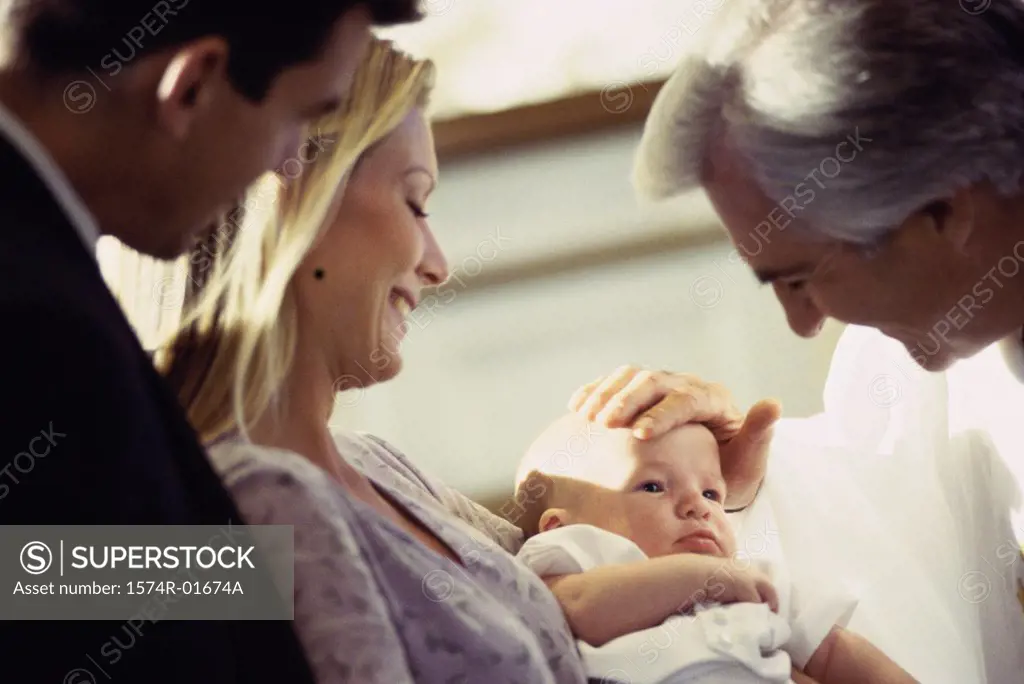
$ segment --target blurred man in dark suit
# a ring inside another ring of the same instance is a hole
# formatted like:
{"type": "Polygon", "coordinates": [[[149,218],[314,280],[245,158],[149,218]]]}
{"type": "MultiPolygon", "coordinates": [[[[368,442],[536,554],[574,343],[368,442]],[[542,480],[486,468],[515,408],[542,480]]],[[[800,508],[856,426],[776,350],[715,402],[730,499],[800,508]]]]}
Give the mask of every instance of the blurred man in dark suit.
{"type": "MultiPolygon", "coordinates": [[[[108,233],[138,251],[160,258],[175,258],[258,175],[294,155],[310,122],[342,101],[369,38],[369,27],[418,19],[415,0],[299,0],[263,8],[241,0],[159,0],[25,0],[1,3],[0,72],[0,319],[5,338],[0,366],[0,525],[49,524],[225,524],[241,521],[177,403],[155,371],[102,278],[94,253],[97,237],[108,233]]],[[[99,622],[0,622],[0,652],[7,681],[81,684],[106,677],[121,682],[311,682],[308,666],[289,624],[281,622],[159,622],[143,626],[131,640],[120,624],[99,622]],[[122,648],[103,648],[117,637],[122,648]]]]}

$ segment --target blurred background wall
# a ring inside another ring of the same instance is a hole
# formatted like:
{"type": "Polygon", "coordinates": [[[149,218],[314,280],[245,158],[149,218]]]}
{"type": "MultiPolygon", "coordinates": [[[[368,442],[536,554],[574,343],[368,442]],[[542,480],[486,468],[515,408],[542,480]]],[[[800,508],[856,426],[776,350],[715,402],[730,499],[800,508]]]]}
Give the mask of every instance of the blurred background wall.
{"type": "MultiPolygon", "coordinates": [[[[544,424],[558,415],[575,388],[626,363],[691,372],[728,385],[743,408],[765,395],[781,398],[788,416],[806,416],[821,409],[821,389],[840,327],[832,323],[814,341],[801,340],[790,332],[770,289],[760,288],[733,250],[701,193],[656,206],[637,204],[628,178],[645,114],[660,85],[726,0],[428,0],[423,23],[384,32],[404,49],[437,62],[438,78],[432,109],[441,166],[441,183],[429,204],[430,222],[448,256],[452,277],[435,306],[415,313],[403,349],[405,371],[386,386],[342,391],[332,424],[376,433],[406,451],[415,462],[487,505],[497,507],[509,494],[518,457],[544,424]]],[[[100,253],[104,271],[145,341],[154,344],[175,325],[186,278],[184,268],[131,256],[105,238],[100,253]]]]}

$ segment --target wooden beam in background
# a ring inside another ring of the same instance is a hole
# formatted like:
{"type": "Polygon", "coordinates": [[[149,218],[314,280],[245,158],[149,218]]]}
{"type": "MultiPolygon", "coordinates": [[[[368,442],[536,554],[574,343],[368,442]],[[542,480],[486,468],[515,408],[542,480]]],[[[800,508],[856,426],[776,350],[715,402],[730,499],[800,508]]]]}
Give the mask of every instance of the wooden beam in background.
{"type": "Polygon", "coordinates": [[[657,93],[664,80],[630,83],[613,83],[600,90],[590,91],[552,101],[518,107],[494,113],[471,115],[433,122],[433,129],[439,160],[443,163],[468,156],[489,153],[515,146],[543,143],[561,138],[591,134],[610,129],[639,123],[645,119],[657,93]]]}

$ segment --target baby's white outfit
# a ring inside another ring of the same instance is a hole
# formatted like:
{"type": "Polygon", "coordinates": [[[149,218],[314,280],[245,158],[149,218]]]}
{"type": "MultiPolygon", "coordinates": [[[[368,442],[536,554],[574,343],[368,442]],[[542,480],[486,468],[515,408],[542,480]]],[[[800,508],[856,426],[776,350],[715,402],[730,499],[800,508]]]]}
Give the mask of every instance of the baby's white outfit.
{"type": "MultiPolygon", "coordinates": [[[[790,682],[791,662],[802,668],[834,624],[845,624],[857,603],[843,592],[833,589],[795,592],[790,587],[784,564],[773,564],[770,570],[763,557],[753,561],[771,574],[781,601],[779,615],[772,612],[766,604],[746,603],[701,607],[691,614],[672,615],[659,626],[624,635],[596,648],[579,640],[578,645],[589,678],[605,682],[623,682],[631,684],[664,684],[738,682],[784,684],[790,682]]],[[[645,553],[631,540],[590,525],[571,525],[536,535],[525,542],[517,557],[541,577],[577,573],[603,566],[647,560],[645,553]]],[[[738,558],[737,567],[747,567],[745,558],[738,558]]]]}

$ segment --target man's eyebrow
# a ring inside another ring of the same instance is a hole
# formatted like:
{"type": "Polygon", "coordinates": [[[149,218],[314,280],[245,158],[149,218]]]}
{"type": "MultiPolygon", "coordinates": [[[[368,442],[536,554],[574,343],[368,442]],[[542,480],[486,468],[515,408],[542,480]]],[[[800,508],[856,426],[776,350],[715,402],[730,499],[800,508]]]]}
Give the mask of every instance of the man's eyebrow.
{"type": "Polygon", "coordinates": [[[336,97],[323,101],[312,106],[307,111],[307,116],[314,117],[324,116],[333,112],[340,108],[343,101],[342,97],[336,97]]]}
{"type": "Polygon", "coordinates": [[[811,273],[814,269],[814,265],[810,263],[801,263],[792,266],[778,269],[754,269],[754,273],[759,282],[763,284],[768,284],[780,279],[788,278],[797,275],[811,273]]]}

